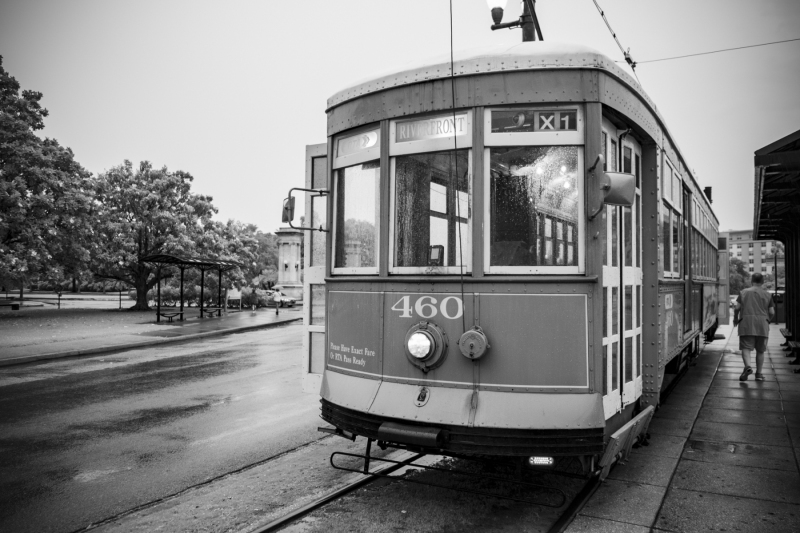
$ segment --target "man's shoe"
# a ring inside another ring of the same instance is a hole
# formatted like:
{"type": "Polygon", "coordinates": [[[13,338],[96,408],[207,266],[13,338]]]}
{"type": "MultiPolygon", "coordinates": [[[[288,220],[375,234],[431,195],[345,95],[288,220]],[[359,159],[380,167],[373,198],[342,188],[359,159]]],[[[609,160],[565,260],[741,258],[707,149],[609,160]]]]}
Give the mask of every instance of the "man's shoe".
{"type": "Polygon", "coordinates": [[[755,380],[758,381],[764,381],[765,379],[762,373],[756,373],[755,376],[755,380]]]}
{"type": "Polygon", "coordinates": [[[744,370],[740,376],[739,380],[742,381],[747,381],[749,375],[753,373],[753,372],[752,368],[748,366],[744,370]]]}

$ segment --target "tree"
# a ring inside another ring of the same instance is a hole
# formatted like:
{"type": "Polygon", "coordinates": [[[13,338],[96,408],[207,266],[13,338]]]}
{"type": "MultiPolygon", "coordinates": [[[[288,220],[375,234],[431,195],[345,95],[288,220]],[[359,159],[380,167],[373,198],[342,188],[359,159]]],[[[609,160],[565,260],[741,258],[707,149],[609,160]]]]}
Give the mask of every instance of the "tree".
{"type": "Polygon", "coordinates": [[[85,238],[91,225],[93,181],[90,174],[77,163],[71,150],[60,146],[56,140],[39,138],[34,132],[43,128],[48,112],[39,104],[43,93],[27,90],[20,91],[20,84],[4,70],[0,55],[0,279],[7,283],[11,280],[20,281],[38,276],[57,281],[84,271],[89,257],[85,238]]]}
{"type": "Polygon", "coordinates": [[[149,162],[142,162],[136,171],[129,160],[97,177],[97,219],[91,251],[93,272],[99,276],[127,283],[136,289],[137,299],[133,310],[148,310],[147,292],[168,275],[168,271],[162,270],[160,276],[157,269],[140,261],[146,256],[156,254],[192,255],[200,242],[210,246],[205,235],[207,229],[215,226],[210,217],[217,212],[209,196],[198,195],[191,192],[192,175],[181,171],[171,172],[165,167],[155,170],[149,162]]]}
{"type": "Polygon", "coordinates": [[[730,295],[738,295],[744,289],[750,286],[750,276],[745,267],[744,263],[739,259],[731,257],[729,263],[729,277],[730,295]]]}

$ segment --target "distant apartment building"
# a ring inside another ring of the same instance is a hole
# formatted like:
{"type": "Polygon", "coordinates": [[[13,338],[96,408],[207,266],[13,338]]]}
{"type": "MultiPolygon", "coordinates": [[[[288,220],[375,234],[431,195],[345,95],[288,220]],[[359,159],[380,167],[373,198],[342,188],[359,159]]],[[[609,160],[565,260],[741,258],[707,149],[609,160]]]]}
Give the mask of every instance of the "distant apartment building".
{"type": "Polygon", "coordinates": [[[720,233],[720,237],[727,238],[729,257],[741,260],[749,272],[753,273],[758,272],[765,274],[773,275],[776,264],[776,252],[777,254],[777,267],[783,267],[783,245],[775,241],[753,240],[753,230],[730,231],[720,233]]]}

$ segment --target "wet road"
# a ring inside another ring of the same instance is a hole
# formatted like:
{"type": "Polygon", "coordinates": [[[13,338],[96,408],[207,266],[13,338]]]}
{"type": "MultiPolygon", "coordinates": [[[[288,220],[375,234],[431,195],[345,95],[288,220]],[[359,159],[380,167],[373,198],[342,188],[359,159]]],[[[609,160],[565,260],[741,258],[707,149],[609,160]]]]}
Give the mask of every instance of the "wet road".
{"type": "Polygon", "coordinates": [[[0,531],[73,531],[265,459],[318,438],[318,396],[300,391],[300,326],[291,326],[234,335],[189,344],[146,349],[111,355],[0,369],[0,531]]]}

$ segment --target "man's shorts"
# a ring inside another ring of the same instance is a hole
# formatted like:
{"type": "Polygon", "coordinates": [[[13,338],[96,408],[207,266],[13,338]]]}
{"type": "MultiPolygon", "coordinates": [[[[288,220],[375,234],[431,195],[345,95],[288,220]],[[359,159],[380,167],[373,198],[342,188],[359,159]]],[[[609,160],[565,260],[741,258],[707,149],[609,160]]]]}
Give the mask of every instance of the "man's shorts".
{"type": "Polygon", "coordinates": [[[762,353],[767,351],[767,342],[768,338],[764,336],[745,335],[739,337],[739,350],[754,350],[762,353]]]}

